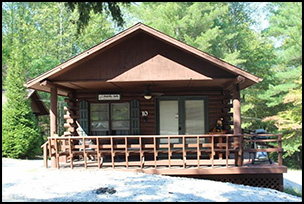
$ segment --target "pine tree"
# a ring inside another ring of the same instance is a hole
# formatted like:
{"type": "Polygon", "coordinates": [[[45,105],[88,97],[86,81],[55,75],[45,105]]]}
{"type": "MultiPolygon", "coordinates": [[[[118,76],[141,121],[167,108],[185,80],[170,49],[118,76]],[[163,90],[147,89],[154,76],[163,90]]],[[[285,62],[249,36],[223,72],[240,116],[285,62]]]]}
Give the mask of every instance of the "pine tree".
{"type": "MultiPolygon", "coordinates": [[[[272,67],[275,74],[273,76],[273,83],[269,84],[268,90],[259,96],[260,98],[266,99],[266,105],[276,112],[263,120],[266,121],[273,121],[280,132],[283,132],[283,148],[286,153],[284,156],[290,156],[296,153],[302,155],[302,73],[302,2],[280,2],[271,4],[270,27],[265,32],[271,37],[277,39],[276,43],[281,42],[281,44],[277,45],[277,65],[272,67]]],[[[298,159],[297,163],[302,163],[302,161],[298,159]]]]}
{"type": "Polygon", "coordinates": [[[36,119],[31,109],[30,102],[28,98],[26,89],[23,85],[26,81],[25,75],[26,61],[24,58],[25,49],[22,45],[22,35],[21,35],[14,39],[12,48],[11,57],[8,63],[7,73],[7,77],[5,81],[5,85],[7,101],[2,110],[3,112],[2,117],[2,156],[13,158],[31,158],[41,153],[42,136],[40,134],[36,119]]]}

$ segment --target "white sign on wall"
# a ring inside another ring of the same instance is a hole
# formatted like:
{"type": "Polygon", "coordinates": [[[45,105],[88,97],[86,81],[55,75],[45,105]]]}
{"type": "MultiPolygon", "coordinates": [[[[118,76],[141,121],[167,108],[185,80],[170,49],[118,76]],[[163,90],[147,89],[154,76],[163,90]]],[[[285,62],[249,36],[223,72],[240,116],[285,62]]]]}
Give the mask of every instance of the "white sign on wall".
{"type": "Polygon", "coordinates": [[[98,94],[98,100],[103,101],[108,101],[119,100],[121,99],[121,95],[119,94],[98,94]]]}

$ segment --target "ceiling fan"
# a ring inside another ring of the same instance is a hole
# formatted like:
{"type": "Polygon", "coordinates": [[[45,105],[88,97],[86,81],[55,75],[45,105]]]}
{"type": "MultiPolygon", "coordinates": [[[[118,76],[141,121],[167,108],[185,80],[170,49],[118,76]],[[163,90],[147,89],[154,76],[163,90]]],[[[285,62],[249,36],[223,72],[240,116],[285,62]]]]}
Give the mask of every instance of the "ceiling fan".
{"type": "Polygon", "coordinates": [[[149,87],[151,86],[149,85],[147,85],[146,88],[145,92],[142,94],[141,95],[142,97],[143,95],[145,99],[148,100],[152,98],[152,96],[160,96],[164,95],[164,93],[158,92],[152,92],[149,87]]]}

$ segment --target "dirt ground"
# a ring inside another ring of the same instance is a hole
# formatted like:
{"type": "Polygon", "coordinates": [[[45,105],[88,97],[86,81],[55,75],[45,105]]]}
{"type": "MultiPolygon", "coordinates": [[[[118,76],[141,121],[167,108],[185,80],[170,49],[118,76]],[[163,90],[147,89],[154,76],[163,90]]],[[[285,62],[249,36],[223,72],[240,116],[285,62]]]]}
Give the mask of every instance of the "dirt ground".
{"type": "MultiPolygon", "coordinates": [[[[135,173],[111,170],[101,170],[97,168],[54,169],[50,168],[43,168],[43,160],[19,160],[2,158],[2,201],[29,202],[100,202],[138,202],[142,201],[149,202],[249,202],[302,202],[302,198],[278,191],[272,189],[253,187],[228,183],[205,180],[200,180],[188,178],[172,177],[139,173],[135,173]]],[[[295,187],[302,187],[302,172],[288,171],[284,176],[284,185],[295,187]]]]}

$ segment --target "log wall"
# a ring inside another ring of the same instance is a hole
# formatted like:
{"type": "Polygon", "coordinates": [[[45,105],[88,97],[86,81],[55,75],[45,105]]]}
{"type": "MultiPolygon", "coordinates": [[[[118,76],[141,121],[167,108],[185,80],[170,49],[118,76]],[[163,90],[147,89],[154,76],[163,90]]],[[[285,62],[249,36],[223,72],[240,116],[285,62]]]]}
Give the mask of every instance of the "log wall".
{"type": "MultiPolygon", "coordinates": [[[[208,96],[208,103],[209,113],[208,111],[209,119],[209,129],[215,127],[217,119],[223,118],[224,125],[226,130],[230,130],[230,126],[232,123],[232,113],[229,112],[232,107],[231,100],[231,92],[217,90],[213,91],[214,90],[206,91],[208,90],[200,91],[182,91],[176,92],[167,92],[163,95],[168,96],[208,96]]],[[[156,112],[155,108],[156,106],[155,101],[156,101],[154,96],[151,100],[144,99],[140,94],[128,93],[123,93],[121,101],[108,101],[113,103],[122,102],[129,102],[135,99],[140,101],[140,116],[142,111],[148,111],[149,114],[145,122],[143,117],[140,117],[140,135],[156,135],[156,112]]],[[[91,103],[108,103],[107,101],[103,102],[97,100],[97,92],[80,92],[76,94],[77,100],[85,100],[91,103]]]]}

